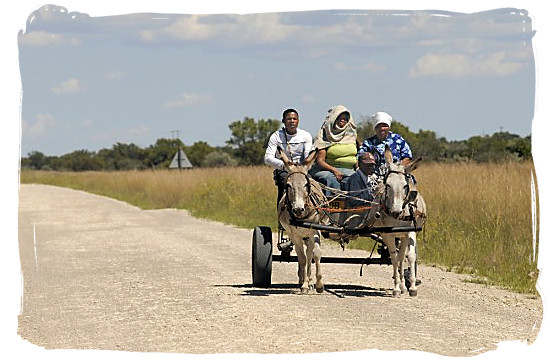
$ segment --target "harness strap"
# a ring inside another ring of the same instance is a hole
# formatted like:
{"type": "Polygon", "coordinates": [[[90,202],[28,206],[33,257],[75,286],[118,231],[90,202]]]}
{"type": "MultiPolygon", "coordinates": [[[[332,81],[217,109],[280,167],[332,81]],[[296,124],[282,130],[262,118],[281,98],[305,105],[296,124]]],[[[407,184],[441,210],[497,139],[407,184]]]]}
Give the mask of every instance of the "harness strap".
{"type": "Polygon", "coordinates": [[[383,204],[379,204],[377,205],[360,207],[356,207],[343,209],[334,209],[323,207],[316,207],[316,209],[323,211],[325,211],[331,213],[350,212],[360,212],[366,210],[372,209],[378,206],[383,206],[383,204]]]}
{"type": "MultiPolygon", "coordinates": [[[[287,179],[293,175],[298,174],[302,175],[306,178],[307,182],[308,191],[308,195],[306,199],[305,207],[310,209],[302,218],[298,218],[294,215],[292,211],[287,210],[291,209],[289,202],[289,198],[286,195],[286,189],[285,192],[285,206],[287,211],[288,211],[289,215],[292,220],[302,220],[307,218],[311,216],[315,211],[320,216],[321,216],[315,203],[320,203],[316,195],[315,187],[313,186],[307,173],[302,171],[296,171],[289,173],[287,179]],[[314,206],[307,206],[312,205],[314,206]]],[[[283,210],[284,208],[280,209],[283,210]]]]}
{"type": "Polygon", "coordinates": [[[360,201],[364,203],[369,203],[374,205],[372,206],[380,205],[380,203],[379,202],[371,201],[350,195],[351,194],[360,193],[365,191],[365,189],[351,191],[347,191],[330,187],[323,184],[319,183],[319,186],[323,189],[327,190],[327,189],[336,194],[333,198],[326,203],[327,204],[342,197],[342,198],[355,200],[360,201]]]}

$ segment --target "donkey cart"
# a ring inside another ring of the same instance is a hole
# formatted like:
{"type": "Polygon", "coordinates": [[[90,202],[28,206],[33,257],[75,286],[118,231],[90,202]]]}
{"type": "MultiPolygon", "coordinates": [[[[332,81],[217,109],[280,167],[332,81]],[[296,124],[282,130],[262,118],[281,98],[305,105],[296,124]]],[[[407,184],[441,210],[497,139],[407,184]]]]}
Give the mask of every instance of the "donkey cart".
{"type": "Polygon", "coordinates": [[[368,187],[351,191],[337,191],[335,196],[330,199],[326,197],[320,184],[309,177],[308,172],[316,156],[315,152],[311,153],[302,165],[294,164],[287,158],[282,149],[278,150],[288,174],[285,191],[278,204],[278,220],[284,230],[280,230],[276,247],[281,251],[280,255],[273,255],[272,233],[270,227],[260,226],[254,228],[252,246],[252,273],[253,285],[257,287],[271,287],[272,261],[298,262],[298,276],[302,294],[306,294],[314,288],[318,292],[324,291],[324,284],[322,278],[321,263],[388,264],[393,265],[393,296],[397,297],[406,292],[411,296],[417,296],[416,265],[416,233],[422,229],[426,215],[424,199],[415,191],[409,191],[409,175],[416,167],[419,159],[408,164],[394,163],[390,149],[386,146],[385,152],[386,166],[383,177],[376,180],[372,194],[368,193],[368,187]],[[372,237],[376,242],[380,256],[373,259],[372,255],[366,258],[350,258],[322,257],[320,246],[320,235],[339,242],[342,247],[359,236],[372,237]],[[312,274],[312,262],[315,263],[316,274],[312,274]],[[408,274],[403,264],[406,258],[408,265],[408,274]],[[297,256],[289,255],[294,247],[297,256]],[[285,231],[288,235],[288,240],[284,236],[285,231]]]}
{"type": "MultiPolygon", "coordinates": [[[[364,237],[369,237],[376,241],[375,245],[379,256],[373,257],[374,248],[368,257],[321,257],[320,262],[325,263],[371,265],[390,265],[392,264],[389,252],[387,247],[382,240],[381,234],[401,233],[415,231],[413,232],[422,231],[422,226],[367,227],[363,228],[352,228],[326,225],[314,223],[296,221],[291,224],[297,227],[319,230],[325,238],[333,238],[346,239],[359,236],[364,237]]],[[[273,262],[298,262],[297,256],[291,255],[292,251],[292,245],[289,240],[285,238],[283,230],[279,231],[277,239],[277,249],[281,252],[278,254],[273,254],[273,238],[271,228],[266,226],[258,226],[253,230],[252,245],[252,278],[253,286],[263,288],[267,288],[271,287],[272,267],[273,262]]],[[[407,288],[409,288],[408,279],[407,280],[407,288]]],[[[399,248],[398,243],[396,247],[399,248]]]]}

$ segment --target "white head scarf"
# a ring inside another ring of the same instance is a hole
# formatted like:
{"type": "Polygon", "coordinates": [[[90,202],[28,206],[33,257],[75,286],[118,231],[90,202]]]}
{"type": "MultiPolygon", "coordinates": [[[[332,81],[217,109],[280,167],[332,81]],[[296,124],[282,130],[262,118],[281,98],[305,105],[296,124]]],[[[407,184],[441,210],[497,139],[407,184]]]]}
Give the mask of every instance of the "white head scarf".
{"type": "Polygon", "coordinates": [[[375,127],[381,123],[387,124],[390,128],[391,127],[392,119],[393,121],[392,116],[385,112],[381,111],[380,111],[373,115],[372,116],[374,127],[375,127]]]}
{"type": "Polygon", "coordinates": [[[325,118],[324,122],[319,131],[315,142],[314,147],[318,149],[325,149],[336,143],[343,144],[356,143],[357,134],[356,125],[349,110],[344,105],[337,105],[330,108],[325,118]],[[343,128],[339,128],[335,123],[338,116],[346,111],[349,115],[349,120],[343,128]]]}

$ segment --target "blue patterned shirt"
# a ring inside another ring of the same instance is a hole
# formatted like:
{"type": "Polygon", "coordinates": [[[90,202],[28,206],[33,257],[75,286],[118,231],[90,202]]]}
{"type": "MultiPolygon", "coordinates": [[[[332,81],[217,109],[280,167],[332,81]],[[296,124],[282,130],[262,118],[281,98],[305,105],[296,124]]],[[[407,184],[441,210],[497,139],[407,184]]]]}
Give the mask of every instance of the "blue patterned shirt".
{"type": "Polygon", "coordinates": [[[384,141],[380,141],[375,135],[365,140],[358,151],[358,156],[362,153],[368,151],[375,155],[377,166],[378,167],[385,162],[384,156],[385,146],[387,143],[392,153],[394,162],[398,162],[405,158],[409,158],[412,159],[412,152],[408,144],[400,134],[389,132],[387,137],[384,141]]]}

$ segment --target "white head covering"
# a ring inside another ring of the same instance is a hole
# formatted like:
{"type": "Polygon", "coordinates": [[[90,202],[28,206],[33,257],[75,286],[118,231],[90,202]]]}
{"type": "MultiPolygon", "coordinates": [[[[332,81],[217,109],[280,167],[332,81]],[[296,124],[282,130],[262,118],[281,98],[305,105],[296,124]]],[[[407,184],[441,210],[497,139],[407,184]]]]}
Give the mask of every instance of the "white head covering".
{"type": "Polygon", "coordinates": [[[390,128],[393,119],[392,118],[388,113],[380,111],[373,115],[372,116],[373,122],[375,128],[378,124],[382,123],[387,124],[390,128]]]}
{"type": "Polygon", "coordinates": [[[314,147],[318,149],[325,149],[336,143],[345,144],[354,143],[355,145],[357,136],[356,125],[351,115],[351,113],[344,105],[337,105],[328,109],[325,119],[317,135],[314,147]],[[335,127],[336,120],[340,114],[345,112],[347,112],[350,116],[349,120],[343,128],[335,127]]]}

